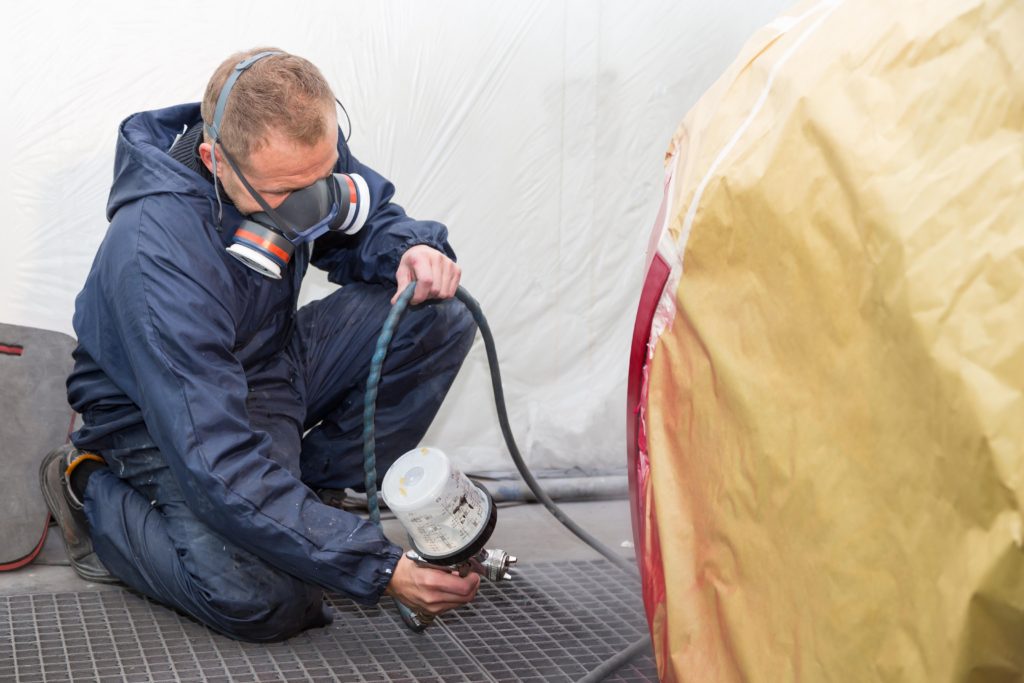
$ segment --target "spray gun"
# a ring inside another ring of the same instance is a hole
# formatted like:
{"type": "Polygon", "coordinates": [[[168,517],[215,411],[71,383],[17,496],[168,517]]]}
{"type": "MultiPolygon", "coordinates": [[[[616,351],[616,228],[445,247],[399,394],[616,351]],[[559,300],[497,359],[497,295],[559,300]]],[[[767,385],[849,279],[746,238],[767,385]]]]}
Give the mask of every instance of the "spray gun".
{"type": "MultiPolygon", "coordinates": [[[[503,550],[485,548],[497,521],[497,509],[489,493],[475,484],[451,463],[448,457],[439,449],[423,447],[410,451],[399,458],[388,470],[383,480],[381,492],[385,502],[408,533],[413,548],[405,555],[419,566],[466,576],[472,571],[492,581],[511,580],[511,569],[517,559],[503,550]]],[[[414,631],[421,631],[431,624],[434,616],[415,612],[398,602],[403,621],[414,631]]]]}

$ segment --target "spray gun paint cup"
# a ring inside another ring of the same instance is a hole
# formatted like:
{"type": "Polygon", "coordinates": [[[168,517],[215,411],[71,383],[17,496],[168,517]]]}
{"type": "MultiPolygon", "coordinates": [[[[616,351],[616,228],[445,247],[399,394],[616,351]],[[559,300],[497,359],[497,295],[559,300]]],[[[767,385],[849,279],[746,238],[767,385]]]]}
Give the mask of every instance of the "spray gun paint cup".
{"type": "Polygon", "coordinates": [[[496,522],[497,511],[487,491],[473,484],[439,449],[423,447],[408,452],[399,458],[389,469],[384,478],[381,493],[390,510],[394,513],[408,533],[414,549],[420,557],[429,562],[441,565],[452,565],[465,561],[481,550],[489,538],[496,522]]]}
{"type": "MultiPolygon", "coordinates": [[[[497,514],[496,507],[487,490],[475,485],[438,449],[424,447],[405,453],[390,467],[384,478],[381,493],[385,502],[407,531],[413,548],[406,556],[421,566],[447,571],[457,571],[462,577],[473,571],[493,581],[511,578],[510,568],[516,563],[516,558],[502,550],[484,548],[496,524],[497,514]]],[[[399,609],[406,624],[415,631],[421,631],[433,621],[432,616],[416,614],[400,605],[399,609]]]]}

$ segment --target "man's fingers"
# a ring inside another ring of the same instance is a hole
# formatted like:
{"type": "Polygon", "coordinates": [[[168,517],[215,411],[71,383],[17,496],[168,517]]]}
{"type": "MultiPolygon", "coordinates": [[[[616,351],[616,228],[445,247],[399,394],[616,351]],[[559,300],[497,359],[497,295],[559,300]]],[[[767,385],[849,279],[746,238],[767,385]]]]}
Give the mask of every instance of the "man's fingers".
{"type": "Polygon", "coordinates": [[[444,578],[451,576],[435,569],[418,567],[417,572],[425,572],[417,579],[418,589],[402,597],[404,602],[421,612],[434,615],[462,606],[476,597],[476,592],[480,585],[480,574],[471,574],[464,579],[454,574],[455,581],[445,581],[444,578]]]}
{"type": "Polygon", "coordinates": [[[428,279],[426,285],[422,289],[418,287],[416,295],[417,303],[429,299],[445,299],[454,296],[461,277],[461,269],[457,264],[438,252],[433,252],[436,256],[423,266],[424,277],[428,279]]]}
{"type": "Polygon", "coordinates": [[[424,585],[441,594],[445,594],[456,599],[469,600],[475,594],[481,578],[478,574],[472,573],[464,577],[458,575],[425,568],[420,568],[433,574],[425,575],[423,579],[424,585]]]}
{"type": "Polygon", "coordinates": [[[433,273],[428,269],[422,269],[417,275],[417,281],[416,290],[410,303],[414,304],[418,304],[431,298],[434,296],[434,282],[433,273]]]}
{"type": "Polygon", "coordinates": [[[436,298],[438,294],[438,284],[442,278],[441,266],[439,257],[444,256],[437,252],[433,250],[415,258],[410,261],[415,273],[417,281],[417,290],[411,302],[417,304],[432,298],[436,298]]]}
{"type": "Polygon", "coordinates": [[[439,293],[439,298],[449,298],[454,296],[459,285],[461,277],[461,268],[454,262],[449,260],[445,272],[444,284],[439,293]]]}
{"type": "Polygon", "coordinates": [[[438,614],[444,611],[456,608],[471,601],[476,595],[480,581],[479,575],[471,574],[464,578],[453,575],[444,574],[431,569],[426,569],[425,571],[433,572],[443,579],[447,578],[449,580],[425,580],[426,583],[434,584],[432,588],[424,592],[423,599],[423,608],[432,614],[438,614]]]}
{"type": "Polygon", "coordinates": [[[396,565],[392,579],[386,591],[414,609],[425,613],[436,614],[458,607],[471,601],[476,595],[480,581],[480,575],[473,573],[463,578],[456,573],[419,566],[403,555],[396,565]]]}
{"type": "Polygon", "coordinates": [[[407,267],[400,267],[396,274],[396,279],[397,285],[396,292],[392,298],[390,303],[394,305],[406,287],[412,280],[412,273],[407,267]]]}
{"type": "MultiPolygon", "coordinates": [[[[411,300],[411,304],[418,304],[431,299],[441,299],[453,297],[461,279],[461,268],[443,253],[425,245],[417,245],[409,248],[403,255],[395,278],[399,285],[398,294],[403,290],[402,285],[413,279],[417,281],[416,290],[411,300]]],[[[397,292],[391,303],[397,302],[397,292]]]]}

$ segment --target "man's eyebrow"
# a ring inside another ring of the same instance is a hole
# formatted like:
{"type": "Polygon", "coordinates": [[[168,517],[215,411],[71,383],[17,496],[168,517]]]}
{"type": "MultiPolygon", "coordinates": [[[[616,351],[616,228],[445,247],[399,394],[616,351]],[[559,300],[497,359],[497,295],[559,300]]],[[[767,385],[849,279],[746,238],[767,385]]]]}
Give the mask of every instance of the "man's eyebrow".
{"type": "MultiPolygon", "coordinates": [[[[290,193],[303,189],[308,186],[295,187],[293,186],[274,186],[267,188],[255,188],[259,193],[276,194],[290,193]]],[[[331,175],[339,161],[340,157],[336,152],[327,173],[320,177],[326,178],[331,175]]]]}

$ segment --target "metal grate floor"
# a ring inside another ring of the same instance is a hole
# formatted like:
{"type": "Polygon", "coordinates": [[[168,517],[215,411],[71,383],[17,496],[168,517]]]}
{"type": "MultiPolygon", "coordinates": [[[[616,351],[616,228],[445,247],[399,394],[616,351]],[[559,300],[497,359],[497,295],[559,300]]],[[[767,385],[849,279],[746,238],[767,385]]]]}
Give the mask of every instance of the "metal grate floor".
{"type": "MultiPolygon", "coordinates": [[[[9,596],[0,598],[0,681],[26,683],[49,681],[308,681],[379,682],[576,681],[604,661],[647,633],[637,583],[605,560],[585,562],[534,563],[517,567],[515,581],[498,584],[483,582],[475,603],[441,618],[421,635],[408,631],[387,599],[378,607],[364,608],[336,595],[330,598],[337,614],[331,627],[311,630],[284,643],[268,645],[242,643],[217,635],[187,618],[125,590],[9,596]]],[[[656,681],[655,664],[649,649],[611,675],[607,681],[656,681]]]]}

